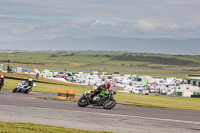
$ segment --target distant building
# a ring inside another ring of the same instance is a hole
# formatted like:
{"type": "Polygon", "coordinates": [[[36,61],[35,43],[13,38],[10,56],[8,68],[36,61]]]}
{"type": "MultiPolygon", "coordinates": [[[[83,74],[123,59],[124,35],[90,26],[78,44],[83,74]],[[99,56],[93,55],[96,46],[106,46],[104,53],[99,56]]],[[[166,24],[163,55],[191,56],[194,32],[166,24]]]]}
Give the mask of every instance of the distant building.
{"type": "Polygon", "coordinates": [[[198,86],[194,86],[189,84],[182,84],[184,85],[177,86],[175,91],[177,95],[185,97],[191,97],[191,95],[199,95],[200,91],[200,88],[198,86]]]}
{"type": "Polygon", "coordinates": [[[188,84],[190,84],[191,85],[200,87],[200,77],[188,77],[187,79],[186,77],[187,83],[188,84]]]}

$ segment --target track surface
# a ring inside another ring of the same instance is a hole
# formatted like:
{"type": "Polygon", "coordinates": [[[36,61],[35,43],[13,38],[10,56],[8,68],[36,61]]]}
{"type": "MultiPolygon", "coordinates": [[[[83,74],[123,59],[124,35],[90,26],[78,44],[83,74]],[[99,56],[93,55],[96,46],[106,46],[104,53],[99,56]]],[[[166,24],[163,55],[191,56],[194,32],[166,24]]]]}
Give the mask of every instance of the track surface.
{"type": "Polygon", "coordinates": [[[200,132],[200,111],[178,110],[169,109],[153,108],[138,107],[134,106],[129,106],[121,105],[117,104],[116,107],[111,110],[104,110],[103,108],[90,106],[83,108],[78,107],[77,102],[73,102],[50,100],[36,99],[36,97],[56,97],[56,95],[45,94],[39,93],[31,93],[27,95],[22,93],[13,93],[9,91],[3,90],[0,94],[0,121],[23,122],[28,122],[42,124],[50,125],[61,126],[72,128],[78,128],[92,130],[101,130],[117,132],[125,132],[123,133],[131,132],[140,133],[150,132],[154,133],[167,132],[182,132],[180,133],[200,132]]]}

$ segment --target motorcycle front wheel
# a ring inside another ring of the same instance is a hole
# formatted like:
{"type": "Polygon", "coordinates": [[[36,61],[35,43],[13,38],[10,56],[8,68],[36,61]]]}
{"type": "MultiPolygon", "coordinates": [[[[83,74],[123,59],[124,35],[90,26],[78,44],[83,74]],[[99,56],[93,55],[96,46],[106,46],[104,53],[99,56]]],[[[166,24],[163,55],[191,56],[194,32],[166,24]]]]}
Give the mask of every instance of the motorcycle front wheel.
{"type": "Polygon", "coordinates": [[[86,107],[88,104],[87,99],[85,97],[81,97],[78,101],[78,106],[81,107],[86,107]]]}
{"type": "Polygon", "coordinates": [[[111,108],[115,107],[116,103],[116,100],[114,99],[110,99],[112,100],[106,100],[103,104],[103,108],[106,109],[113,109],[111,108]]]}
{"type": "Polygon", "coordinates": [[[16,93],[18,88],[14,88],[13,91],[13,93],[16,93]]]}
{"type": "Polygon", "coordinates": [[[26,94],[28,94],[30,91],[30,89],[28,89],[23,92],[26,94]]]}

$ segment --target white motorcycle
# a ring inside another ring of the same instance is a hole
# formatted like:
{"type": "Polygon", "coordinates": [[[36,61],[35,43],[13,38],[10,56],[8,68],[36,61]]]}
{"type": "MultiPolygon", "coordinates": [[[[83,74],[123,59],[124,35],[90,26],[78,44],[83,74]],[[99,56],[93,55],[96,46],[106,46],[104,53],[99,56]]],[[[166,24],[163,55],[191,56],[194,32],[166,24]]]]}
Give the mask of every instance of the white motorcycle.
{"type": "Polygon", "coordinates": [[[23,81],[19,83],[17,87],[13,89],[13,93],[19,92],[23,92],[23,93],[27,94],[32,91],[32,89],[33,87],[28,85],[25,81],[23,81]]]}

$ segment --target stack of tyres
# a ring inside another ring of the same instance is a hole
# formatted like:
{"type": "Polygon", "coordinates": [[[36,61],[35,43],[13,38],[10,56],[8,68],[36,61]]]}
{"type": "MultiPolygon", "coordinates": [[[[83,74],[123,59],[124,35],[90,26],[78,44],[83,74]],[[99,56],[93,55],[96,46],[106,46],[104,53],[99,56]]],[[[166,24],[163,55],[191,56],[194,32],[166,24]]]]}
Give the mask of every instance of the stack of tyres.
{"type": "Polygon", "coordinates": [[[71,90],[67,90],[67,95],[66,99],[74,99],[75,95],[75,91],[71,90]]]}
{"type": "Polygon", "coordinates": [[[62,89],[58,90],[58,97],[56,98],[61,99],[74,99],[75,95],[75,91],[71,90],[60,90],[62,89]]]}
{"type": "Polygon", "coordinates": [[[57,98],[60,99],[66,99],[67,95],[67,90],[63,90],[59,89],[58,91],[58,95],[57,98]]]}

